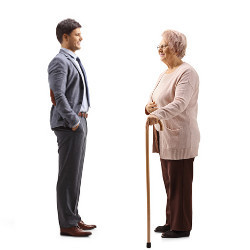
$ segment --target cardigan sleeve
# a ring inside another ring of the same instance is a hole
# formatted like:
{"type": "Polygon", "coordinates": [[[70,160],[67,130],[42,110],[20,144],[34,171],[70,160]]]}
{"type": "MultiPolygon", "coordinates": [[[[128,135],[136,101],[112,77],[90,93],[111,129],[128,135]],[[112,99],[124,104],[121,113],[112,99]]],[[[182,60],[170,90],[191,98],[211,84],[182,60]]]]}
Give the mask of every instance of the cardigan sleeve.
{"type": "Polygon", "coordinates": [[[155,89],[158,85],[165,72],[166,71],[162,72],[158,78],[157,82],[152,93],[150,95],[149,100],[146,106],[145,107],[145,114],[147,115],[151,115],[149,114],[151,113],[147,112],[146,107],[149,103],[153,101],[152,99],[152,95],[155,89]]]}
{"type": "Polygon", "coordinates": [[[175,96],[173,101],[165,106],[164,106],[153,112],[151,114],[156,116],[157,117],[161,120],[168,120],[178,115],[184,111],[187,107],[191,99],[194,92],[194,87],[196,86],[195,82],[192,82],[196,76],[195,77],[194,72],[190,71],[185,71],[181,76],[176,86],[175,92],[175,96]]]}

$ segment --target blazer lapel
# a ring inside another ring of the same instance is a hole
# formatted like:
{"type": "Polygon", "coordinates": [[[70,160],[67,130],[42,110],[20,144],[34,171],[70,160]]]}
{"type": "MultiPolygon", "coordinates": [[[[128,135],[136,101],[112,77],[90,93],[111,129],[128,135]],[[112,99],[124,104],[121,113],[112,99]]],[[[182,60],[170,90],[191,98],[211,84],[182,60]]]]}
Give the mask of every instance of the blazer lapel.
{"type": "Polygon", "coordinates": [[[60,50],[60,53],[64,54],[66,57],[66,58],[70,60],[77,70],[81,77],[84,83],[84,78],[83,74],[77,65],[75,61],[72,57],[72,56],[67,53],[63,50],[60,50]]]}

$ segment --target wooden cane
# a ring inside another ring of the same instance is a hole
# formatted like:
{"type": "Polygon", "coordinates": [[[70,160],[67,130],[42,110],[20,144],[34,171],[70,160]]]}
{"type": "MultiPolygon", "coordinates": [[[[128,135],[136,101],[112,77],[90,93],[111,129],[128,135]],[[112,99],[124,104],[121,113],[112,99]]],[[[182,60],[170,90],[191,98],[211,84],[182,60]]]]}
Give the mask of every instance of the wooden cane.
{"type": "MultiPolygon", "coordinates": [[[[146,246],[147,248],[151,248],[150,231],[150,181],[149,164],[149,123],[147,119],[146,126],[146,181],[147,199],[147,242],[146,246]]],[[[159,119],[160,131],[164,130],[163,129],[163,125],[161,121],[159,119]]]]}

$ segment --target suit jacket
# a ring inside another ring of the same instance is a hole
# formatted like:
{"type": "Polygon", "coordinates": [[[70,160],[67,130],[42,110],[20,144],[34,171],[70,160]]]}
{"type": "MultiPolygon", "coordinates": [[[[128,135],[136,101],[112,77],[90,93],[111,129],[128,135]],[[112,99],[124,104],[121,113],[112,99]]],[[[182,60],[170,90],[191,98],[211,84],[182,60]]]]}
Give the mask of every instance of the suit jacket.
{"type": "Polygon", "coordinates": [[[50,63],[48,67],[48,77],[50,88],[53,91],[56,105],[52,105],[50,116],[50,124],[52,129],[56,127],[62,126],[71,128],[76,125],[79,121],[78,113],[79,113],[82,104],[84,89],[83,80],[79,71],[80,70],[77,66],[72,56],[63,50],[60,51],[53,59],[50,63]]]}

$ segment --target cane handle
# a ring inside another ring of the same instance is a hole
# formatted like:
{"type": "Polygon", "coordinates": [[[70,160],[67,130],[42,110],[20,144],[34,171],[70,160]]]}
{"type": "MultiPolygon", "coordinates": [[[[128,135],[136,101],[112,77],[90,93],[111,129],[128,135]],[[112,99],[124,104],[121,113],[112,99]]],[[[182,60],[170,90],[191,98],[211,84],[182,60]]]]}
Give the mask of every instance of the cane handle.
{"type": "Polygon", "coordinates": [[[160,131],[163,131],[163,124],[161,120],[158,120],[158,122],[160,126],[160,131]]]}

